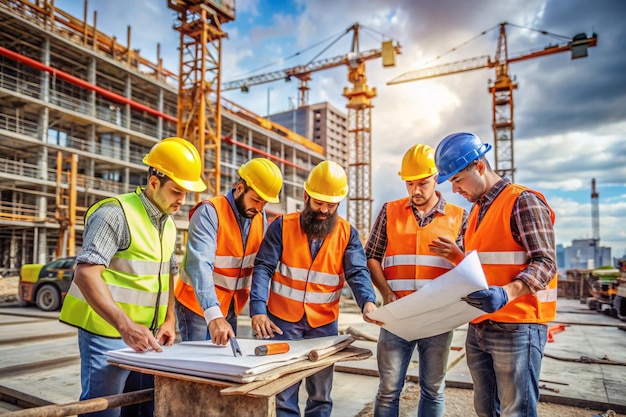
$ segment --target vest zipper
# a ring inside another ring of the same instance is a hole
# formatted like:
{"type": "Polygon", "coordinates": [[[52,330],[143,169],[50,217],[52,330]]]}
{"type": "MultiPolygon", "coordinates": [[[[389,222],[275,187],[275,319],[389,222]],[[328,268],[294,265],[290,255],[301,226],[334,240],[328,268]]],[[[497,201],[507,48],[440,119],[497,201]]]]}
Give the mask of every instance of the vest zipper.
{"type": "Polygon", "coordinates": [[[160,257],[158,273],[158,290],[153,318],[153,320],[150,329],[155,337],[159,329],[158,326],[158,321],[160,300],[162,289],[161,275],[162,271],[163,261],[163,232],[165,223],[160,223],[159,226],[160,257]]]}

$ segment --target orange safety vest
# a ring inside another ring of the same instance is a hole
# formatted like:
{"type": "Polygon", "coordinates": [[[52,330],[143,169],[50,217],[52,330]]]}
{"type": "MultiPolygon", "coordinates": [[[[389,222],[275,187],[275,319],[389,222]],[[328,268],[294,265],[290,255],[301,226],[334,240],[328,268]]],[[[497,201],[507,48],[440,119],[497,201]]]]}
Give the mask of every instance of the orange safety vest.
{"type": "Polygon", "coordinates": [[[386,210],[387,220],[386,224],[387,242],[386,252],[382,262],[383,271],[388,284],[396,296],[400,298],[413,293],[430,281],[452,269],[454,265],[443,257],[433,255],[429,248],[429,244],[441,235],[455,241],[461,231],[464,212],[462,208],[448,203],[444,206],[445,215],[438,214],[427,226],[419,227],[412,208],[409,204],[409,196],[402,199],[387,203],[386,210]]]}
{"type": "MultiPolygon", "coordinates": [[[[261,214],[255,215],[251,224],[246,247],[244,248],[243,240],[238,222],[230,204],[225,196],[217,196],[199,203],[190,212],[190,219],[197,207],[201,204],[208,203],[215,207],[219,221],[216,238],[216,251],[214,264],[213,277],[216,292],[222,314],[227,317],[230,304],[234,299],[234,311],[236,315],[240,314],[249,298],[252,274],[255,257],[263,237],[263,218],[261,214]]],[[[204,312],[197,300],[193,287],[193,282],[182,267],[175,291],[175,296],[182,304],[199,315],[204,316],[204,312]]]]}
{"type": "MultiPolygon", "coordinates": [[[[512,282],[518,274],[528,266],[529,258],[525,249],[514,240],[510,225],[511,215],[516,201],[523,191],[533,192],[547,205],[545,198],[542,194],[519,185],[509,183],[492,203],[477,229],[478,211],[478,205],[473,207],[468,219],[468,225],[465,237],[465,246],[466,252],[477,250],[488,284],[492,285],[501,286],[512,282]]],[[[498,322],[521,323],[544,323],[556,319],[557,281],[556,275],[544,290],[518,297],[512,300],[501,309],[493,313],[482,315],[472,322],[476,323],[486,320],[492,320],[498,322]]],[[[552,224],[554,224],[555,214],[549,206],[552,224]]]]}
{"type": "Polygon", "coordinates": [[[311,255],[307,236],[300,227],[300,213],[293,213],[284,216],[282,233],[283,251],[272,281],[267,306],[270,313],[286,321],[297,322],[306,314],[307,321],[311,327],[316,328],[333,322],[338,319],[340,298],[345,280],[343,266],[343,257],[350,238],[350,223],[339,217],[336,228],[327,236],[314,260],[311,255]]]}

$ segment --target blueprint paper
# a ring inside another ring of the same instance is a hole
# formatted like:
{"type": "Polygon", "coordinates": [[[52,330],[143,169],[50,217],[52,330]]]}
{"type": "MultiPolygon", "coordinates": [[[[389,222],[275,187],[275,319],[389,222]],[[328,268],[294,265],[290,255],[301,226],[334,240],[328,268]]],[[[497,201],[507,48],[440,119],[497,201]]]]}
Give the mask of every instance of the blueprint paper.
{"type": "Polygon", "coordinates": [[[481,310],[471,306],[460,299],[472,292],[488,288],[486,280],[477,252],[472,251],[453,269],[431,281],[418,291],[384,306],[369,314],[368,317],[384,323],[383,328],[406,340],[413,340],[437,335],[449,331],[486,313],[481,310]]]}
{"type": "Polygon", "coordinates": [[[314,349],[321,349],[333,346],[352,336],[350,335],[340,335],[293,341],[279,341],[248,339],[238,339],[239,344],[242,351],[242,356],[234,358],[230,345],[220,346],[208,341],[184,342],[175,344],[171,346],[163,346],[163,352],[136,352],[130,348],[109,351],[105,353],[112,362],[152,369],[190,375],[244,383],[257,380],[259,375],[276,368],[307,359],[310,351],[314,349]],[[285,342],[289,343],[291,349],[287,353],[264,356],[255,356],[254,351],[257,346],[285,342]]]}

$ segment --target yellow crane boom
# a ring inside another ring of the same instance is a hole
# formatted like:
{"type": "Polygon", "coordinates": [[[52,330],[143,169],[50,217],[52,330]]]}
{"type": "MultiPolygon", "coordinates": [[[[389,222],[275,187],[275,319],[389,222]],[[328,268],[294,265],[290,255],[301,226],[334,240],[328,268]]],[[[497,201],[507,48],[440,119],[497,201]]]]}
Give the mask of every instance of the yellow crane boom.
{"type": "Polygon", "coordinates": [[[542,49],[509,57],[506,34],[507,22],[499,24],[500,29],[496,54],[493,60],[488,56],[482,56],[421,69],[404,73],[386,83],[390,85],[428,79],[486,68],[496,68],[496,80],[490,85],[489,90],[492,94],[492,125],[494,137],[495,157],[495,168],[499,175],[508,177],[514,182],[514,158],[513,135],[514,126],[513,111],[513,90],[517,88],[517,84],[511,78],[509,74],[509,64],[563,52],[570,51],[572,59],[587,57],[587,48],[597,46],[597,36],[595,32],[590,38],[583,33],[575,35],[572,39],[567,42],[555,45],[550,45],[542,49]]]}

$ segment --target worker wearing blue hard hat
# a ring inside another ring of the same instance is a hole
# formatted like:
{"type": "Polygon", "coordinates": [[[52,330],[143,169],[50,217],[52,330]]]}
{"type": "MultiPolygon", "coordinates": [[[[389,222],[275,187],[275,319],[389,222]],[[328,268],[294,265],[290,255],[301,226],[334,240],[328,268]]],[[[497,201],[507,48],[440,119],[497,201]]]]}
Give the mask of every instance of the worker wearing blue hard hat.
{"type": "MultiPolygon", "coordinates": [[[[491,167],[485,155],[492,148],[472,133],[460,132],[445,137],[438,145],[435,154],[435,162],[440,174],[439,181],[450,180],[453,192],[458,193],[474,204],[469,215],[467,229],[464,235],[465,252],[477,251],[490,288],[469,294],[463,300],[486,313],[469,323],[466,343],[466,357],[473,381],[475,410],[479,416],[509,415],[522,416],[536,416],[539,393],[539,374],[548,331],[547,323],[556,318],[557,270],[553,224],[556,216],[542,194],[500,177],[491,167]]],[[[444,241],[435,241],[432,245],[432,252],[449,253],[457,246],[444,241]]],[[[458,252],[448,257],[457,261],[464,256],[458,252]]]]}

